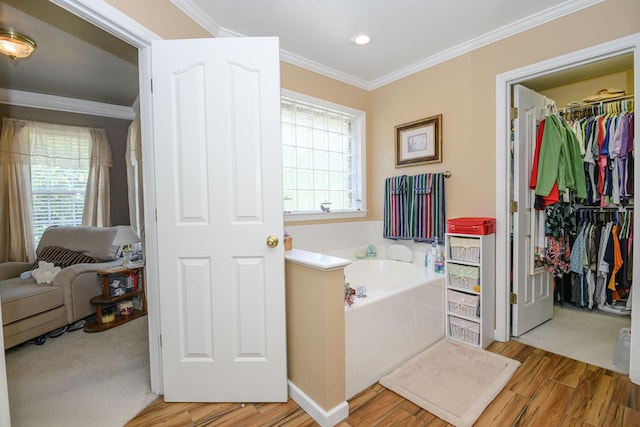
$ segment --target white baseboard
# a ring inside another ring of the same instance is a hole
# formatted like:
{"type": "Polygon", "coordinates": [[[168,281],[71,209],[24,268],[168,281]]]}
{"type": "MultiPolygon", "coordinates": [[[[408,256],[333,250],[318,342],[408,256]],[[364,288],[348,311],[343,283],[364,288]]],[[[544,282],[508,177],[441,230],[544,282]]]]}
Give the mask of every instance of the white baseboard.
{"type": "Polygon", "coordinates": [[[328,411],[326,411],[321,407],[294,384],[290,381],[288,381],[288,393],[290,397],[322,427],[332,427],[348,417],[349,413],[348,402],[345,401],[336,406],[328,411]]]}

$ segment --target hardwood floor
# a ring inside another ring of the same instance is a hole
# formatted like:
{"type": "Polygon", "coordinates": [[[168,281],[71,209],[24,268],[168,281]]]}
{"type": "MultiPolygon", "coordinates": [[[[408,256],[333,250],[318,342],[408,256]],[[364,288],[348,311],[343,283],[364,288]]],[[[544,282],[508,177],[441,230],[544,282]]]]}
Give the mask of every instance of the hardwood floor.
{"type": "MultiPolygon", "coordinates": [[[[474,425],[479,426],[564,426],[578,427],[597,426],[640,426],[640,386],[631,383],[628,377],[609,370],[564,357],[514,341],[506,343],[493,342],[487,350],[518,360],[523,363],[502,391],[486,409],[474,425]]],[[[318,425],[291,399],[287,403],[271,404],[267,403],[255,404],[221,403],[212,404],[196,403],[165,403],[160,397],[126,425],[127,427],[160,426],[311,426],[318,425]]],[[[338,427],[373,426],[451,426],[435,416],[376,383],[349,401],[350,416],[340,423],[338,427]]]]}

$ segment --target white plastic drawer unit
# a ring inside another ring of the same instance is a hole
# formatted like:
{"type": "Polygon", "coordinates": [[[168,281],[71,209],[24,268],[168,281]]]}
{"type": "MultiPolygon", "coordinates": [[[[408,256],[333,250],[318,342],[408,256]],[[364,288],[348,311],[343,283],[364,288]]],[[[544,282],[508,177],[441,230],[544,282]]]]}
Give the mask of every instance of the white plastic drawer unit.
{"type": "Polygon", "coordinates": [[[478,347],[485,348],[493,341],[495,330],[495,234],[475,235],[459,233],[447,233],[445,237],[446,253],[447,257],[445,261],[445,274],[447,326],[446,331],[448,336],[478,347]]]}

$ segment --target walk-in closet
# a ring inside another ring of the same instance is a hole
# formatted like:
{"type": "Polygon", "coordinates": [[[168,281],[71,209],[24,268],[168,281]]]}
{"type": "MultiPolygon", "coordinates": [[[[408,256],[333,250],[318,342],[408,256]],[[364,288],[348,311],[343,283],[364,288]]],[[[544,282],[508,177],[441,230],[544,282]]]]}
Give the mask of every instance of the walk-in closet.
{"type": "Polygon", "coordinates": [[[520,209],[521,226],[516,218],[512,230],[512,287],[519,280],[547,280],[553,303],[543,302],[544,307],[538,311],[540,320],[512,327],[513,338],[527,344],[605,368],[623,372],[620,348],[620,334],[626,334],[631,325],[631,294],[633,290],[632,259],[635,243],[632,238],[634,199],[633,176],[634,166],[633,127],[635,115],[633,53],[627,53],[529,80],[514,88],[514,124],[523,98],[530,96],[535,116],[528,127],[514,125],[514,157],[511,190],[530,201],[530,209],[520,209]],[[518,133],[529,133],[529,138],[518,137],[518,133]]]}

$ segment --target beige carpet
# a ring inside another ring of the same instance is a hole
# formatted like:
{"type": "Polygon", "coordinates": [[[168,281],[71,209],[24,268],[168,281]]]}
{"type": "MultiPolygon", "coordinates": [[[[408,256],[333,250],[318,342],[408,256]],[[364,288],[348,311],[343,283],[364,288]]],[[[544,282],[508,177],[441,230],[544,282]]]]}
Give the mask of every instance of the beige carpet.
{"type": "Polygon", "coordinates": [[[150,392],[150,382],[147,320],[146,316],[104,332],[89,334],[80,330],[68,332],[57,338],[48,338],[44,345],[27,344],[6,351],[7,373],[12,427],[55,426],[72,427],[76,426],[109,427],[122,426],[158,396],[150,392]]]}
{"type": "Polygon", "coordinates": [[[620,328],[631,327],[631,317],[608,314],[596,310],[590,311],[583,309],[571,308],[568,304],[563,307],[554,304],[554,313],[553,318],[519,337],[513,337],[514,340],[564,356],[618,372],[623,371],[612,362],[620,328]]]}
{"type": "Polygon", "coordinates": [[[413,358],[380,380],[380,384],[451,424],[460,427],[471,426],[503,388],[520,365],[518,361],[446,338],[444,338],[423,352],[413,358]]]}

